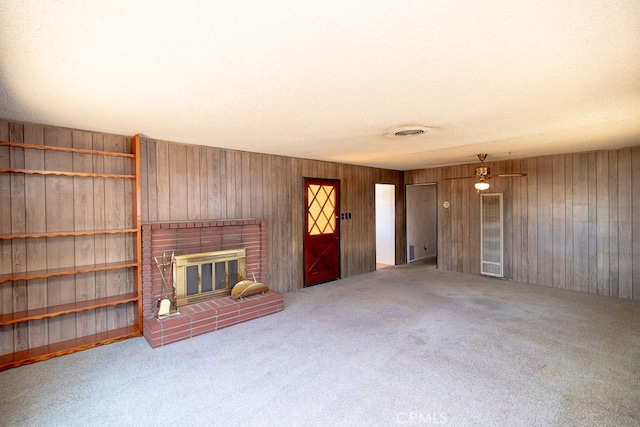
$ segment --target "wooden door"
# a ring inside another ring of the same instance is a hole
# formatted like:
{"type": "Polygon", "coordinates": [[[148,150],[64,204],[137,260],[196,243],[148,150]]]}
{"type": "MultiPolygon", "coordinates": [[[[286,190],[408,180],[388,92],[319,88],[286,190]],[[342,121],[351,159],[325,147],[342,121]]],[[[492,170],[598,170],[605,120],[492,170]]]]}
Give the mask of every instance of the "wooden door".
{"type": "Polygon", "coordinates": [[[340,251],[339,228],[339,180],[304,178],[305,201],[304,220],[304,285],[308,286],[333,280],[340,278],[340,251]]]}

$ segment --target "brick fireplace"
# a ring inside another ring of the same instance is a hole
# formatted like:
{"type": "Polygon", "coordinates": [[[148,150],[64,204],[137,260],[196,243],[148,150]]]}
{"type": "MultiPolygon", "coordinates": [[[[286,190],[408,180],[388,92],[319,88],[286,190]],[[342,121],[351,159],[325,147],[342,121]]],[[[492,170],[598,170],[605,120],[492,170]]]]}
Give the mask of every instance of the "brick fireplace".
{"type": "Polygon", "coordinates": [[[155,265],[154,257],[161,259],[164,253],[175,253],[176,256],[241,248],[246,248],[246,265],[248,278],[267,284],[266,229],[266,221],[255,219],[148,223],[142,225],[142,255],[144,336],[152,347],[157,347],[279,311],[283,310],[283,295],[273,291],[236,300],[226,296],[179,307],[180,314],[162,319],[155,318],[156,303],[161,296],[162,281],[159,269],[155,265]]]}

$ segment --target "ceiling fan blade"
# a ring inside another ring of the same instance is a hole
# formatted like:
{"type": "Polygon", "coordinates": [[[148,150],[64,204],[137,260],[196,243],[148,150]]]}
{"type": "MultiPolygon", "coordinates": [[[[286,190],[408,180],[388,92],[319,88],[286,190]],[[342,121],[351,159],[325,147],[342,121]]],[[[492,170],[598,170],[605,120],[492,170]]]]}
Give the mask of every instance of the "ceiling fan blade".
{"type": "Polygon", "coordinates": [[[523,177],[527,175],[526,173],[502,173],[504,174],[499,174],[493,175],[496,177],[523,177]]]}
{"type": "Polygon", "coordinates": [[[444,178],[444,180],[450,180],[463,179],[474,178],[478,177],[476,175],[472,175],[472,176],[452,177],[448,178],[444,178]]]}

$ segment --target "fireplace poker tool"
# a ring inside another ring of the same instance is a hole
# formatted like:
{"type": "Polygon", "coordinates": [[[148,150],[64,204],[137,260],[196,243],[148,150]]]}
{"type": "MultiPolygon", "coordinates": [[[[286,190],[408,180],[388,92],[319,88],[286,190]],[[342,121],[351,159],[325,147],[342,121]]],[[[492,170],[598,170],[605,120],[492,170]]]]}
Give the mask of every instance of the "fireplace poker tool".
{"type": "MultiPolygon", "coordinates": [[[[173,251],[169,260],[165,251],[164,253],[163,251],[162,262],[157,261],[159,260],[154,255],[154,259],[159,270],[162,280],[161,297],[158,301],[158,308],[157,317],[163,317],[170,314],[172,307],[172,301],[169,299],[167,289],[167,279],[169,270],[173,264],[174,254],[173,251]]],[[[178,307],[173,307],[175,309],[178,307]]],[[[175,285],[174,290],[175,292],[175,285]]]]}

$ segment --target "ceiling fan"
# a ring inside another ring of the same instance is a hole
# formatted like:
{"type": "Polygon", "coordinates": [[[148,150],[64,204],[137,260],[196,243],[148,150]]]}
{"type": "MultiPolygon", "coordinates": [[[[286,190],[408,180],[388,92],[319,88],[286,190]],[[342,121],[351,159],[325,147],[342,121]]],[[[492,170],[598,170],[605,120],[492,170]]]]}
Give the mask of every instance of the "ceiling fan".
{"type": "Polygon", "coordinates": [[[482,191],[488,189],[490,185],[486,180],[497,177],[521,177],[526,176],[526,173],[522,173],[518,172],[514,173],[504,173],[491,175],[490,168],[483,163],[488,154],[477,154],[480,161],[480,165],[475,168],[475,175],[471,176],[456,177],[450,178],[444,178],[447,180],[457,179],[476,178],[479,180],[473,185],[478,191],[482,191]]]}

